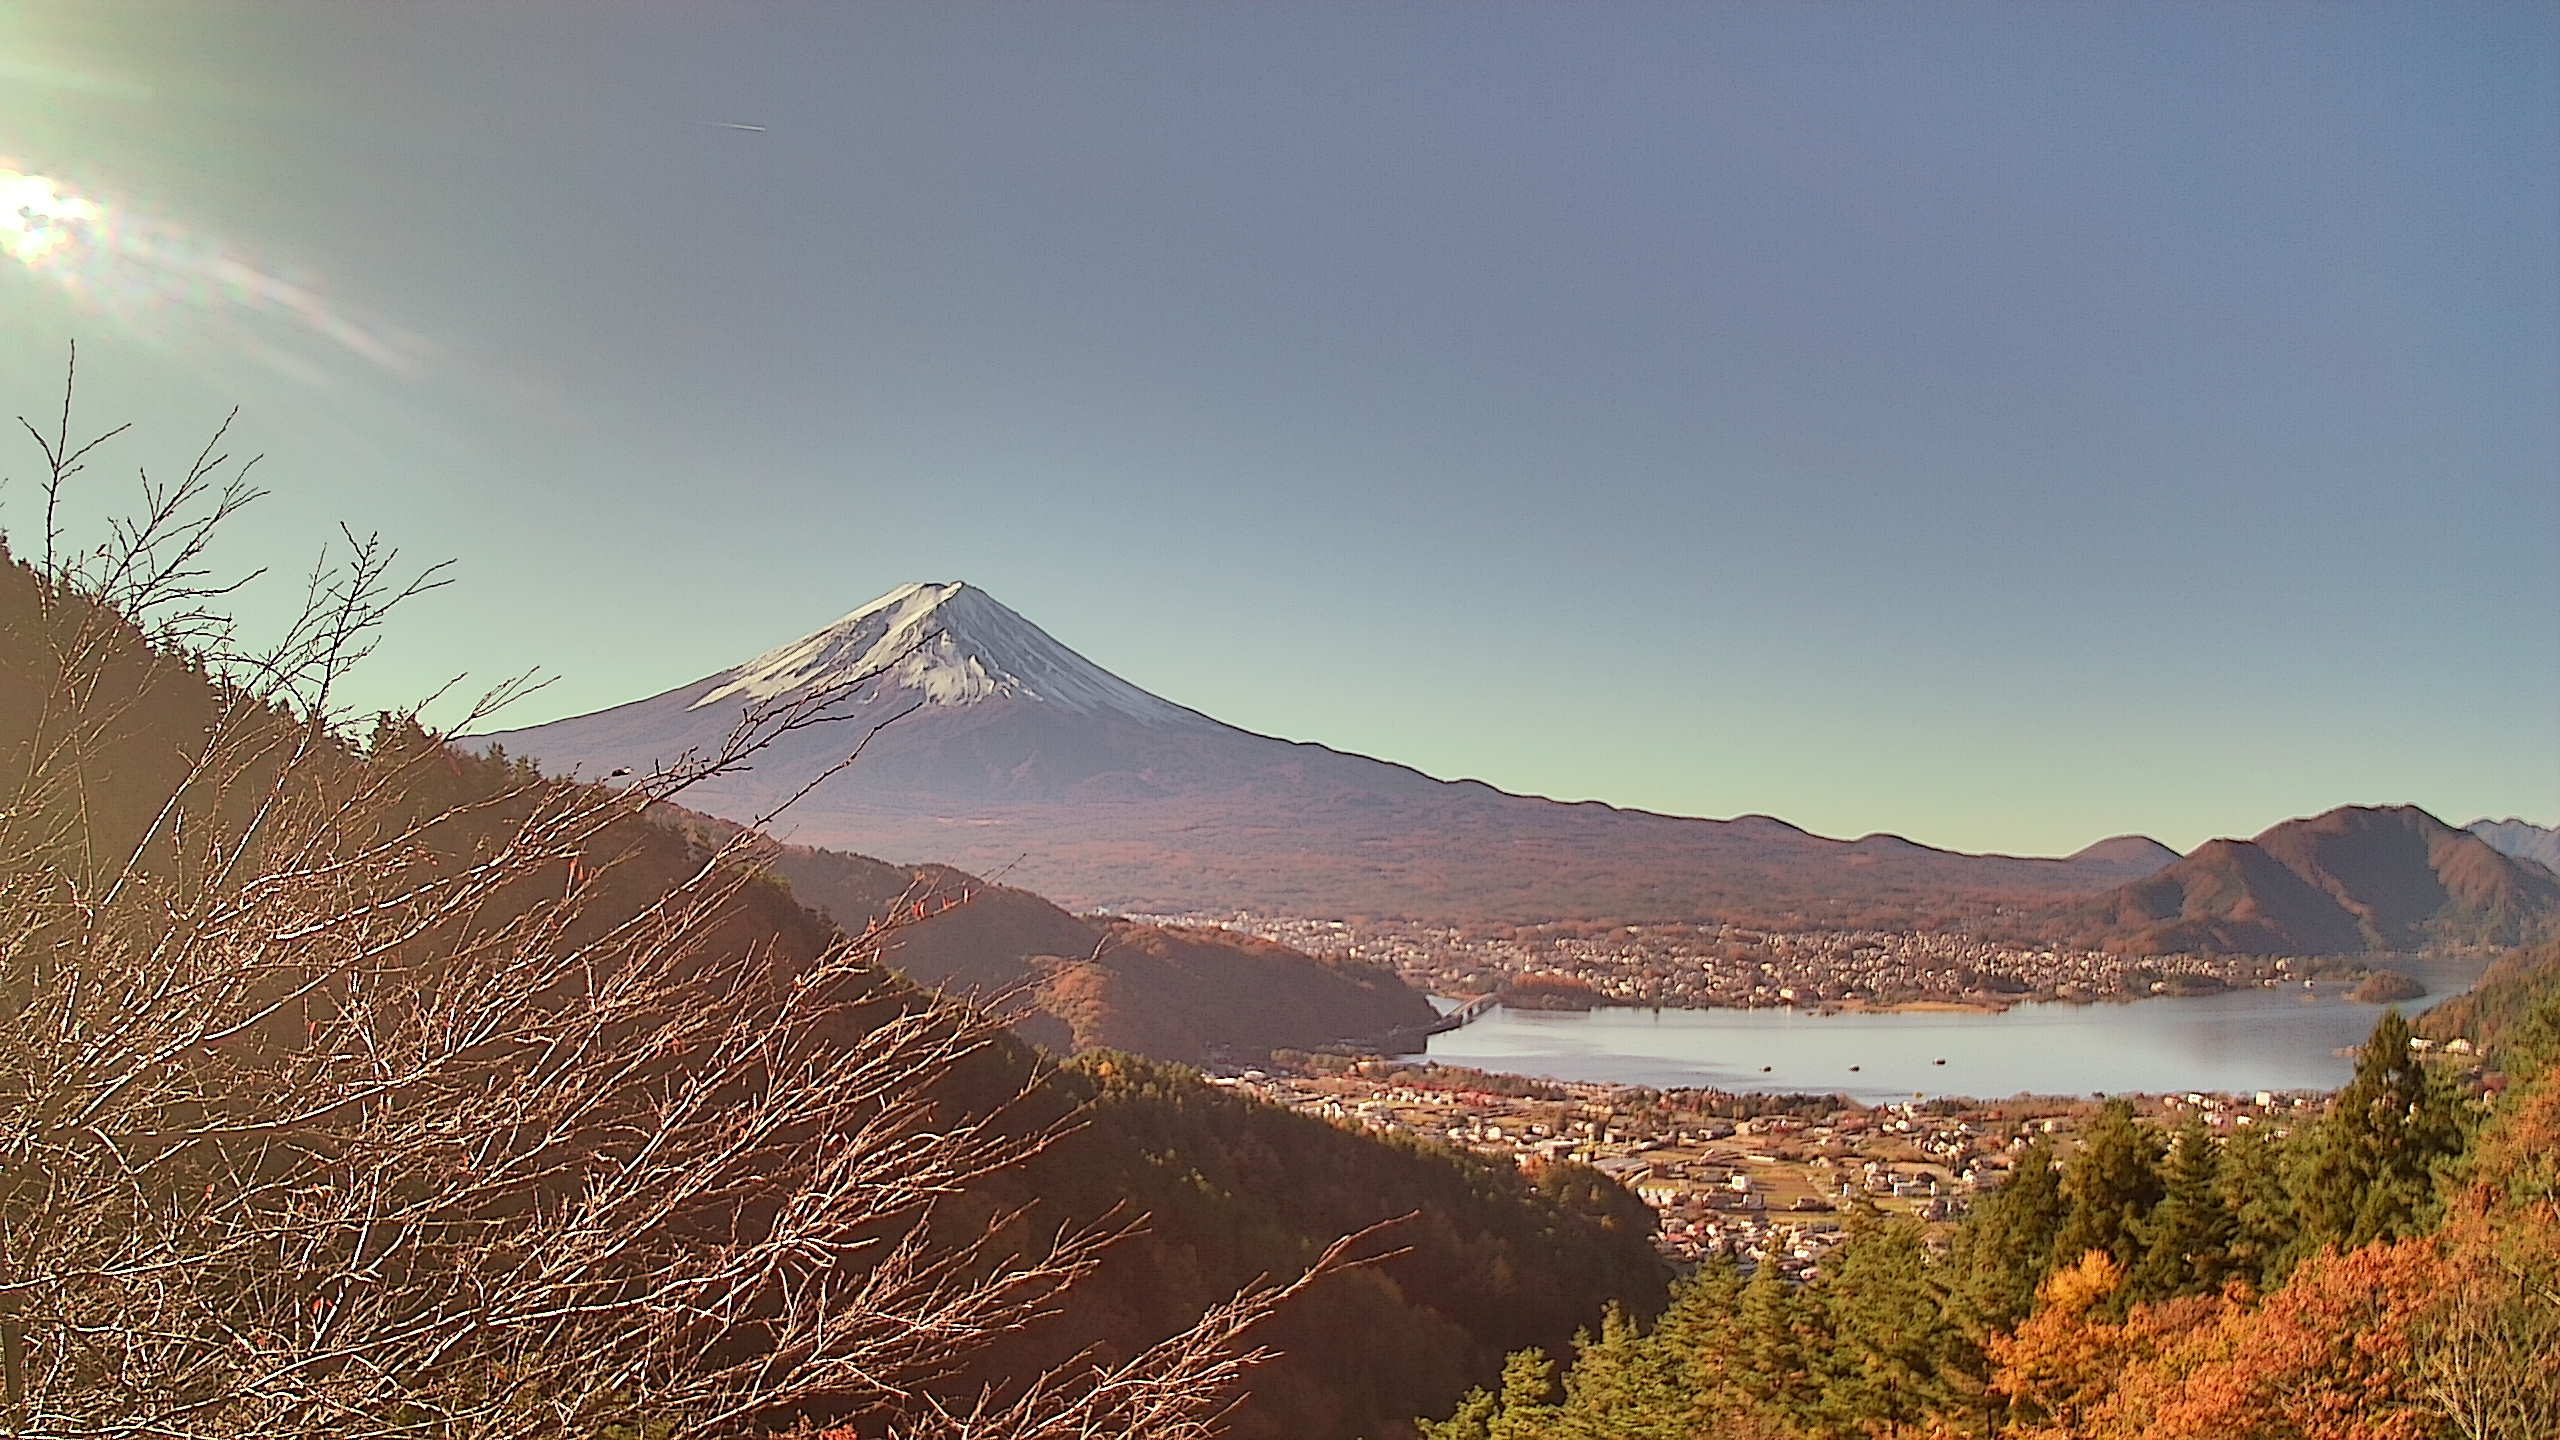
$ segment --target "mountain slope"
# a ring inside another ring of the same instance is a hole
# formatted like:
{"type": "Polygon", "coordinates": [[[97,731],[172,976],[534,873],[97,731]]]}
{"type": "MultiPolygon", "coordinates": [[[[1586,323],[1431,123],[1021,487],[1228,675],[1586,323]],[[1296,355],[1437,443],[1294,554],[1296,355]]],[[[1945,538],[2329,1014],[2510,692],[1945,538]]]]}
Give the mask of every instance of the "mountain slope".
{"type": "Polygon", "coordinates": [[[2472,987],[2429,1008],[2411,1024],[2417,1034],[2440,1041],[2464,1038],[2493,1055],[2539,1007],[2560,996],[2560,940],[2508,953],[2490,965],[2472,987]]]}
{"type": "Polygon", "coordinates": [[[2214,840],[2161,872],[2052,913],[2058,932],[2128,954],[2196,952],[2299,955],[2413,951],[2440,945],[2513,945],[2537,939],[2560,927],[2560,877],[2499,853],[2476,835],[2453,829],[2416,807],[2347,807],[2277,825],[2249,840],[2214,840]]]}
{"type": "Polygon", "coordinates": [[[2503,853],[2512,857],[2534,861],[2560,874],[2560,827],[2543,827],[2515,818],[2498,821],[2482,818],[2464,827],[2503,853]]]}
{"type": "Polygon", "coordinates": [[[1037,1010],[1014,1025],[1018,1033],[1059,1052],[1107,1048],[1183,1062],[1345,1042],[1373,1043],[1430,1025],[1438,1016],[1428,1001],[1387,970],[1356,960],[1314,957],[1269,941],[1217,929],[1159,927],[1078,917],[1025,890],[989,883],[946,866],[904,867],[834,851],[777,845],[759,857],[762,868],[786,882],[794,897],[853,934],[882,919],[900,921],[885,937],[885,959],[911,980],[938,989],[996,997],[1020,992],[1037,1010]]]}
{"type": "Polygon", "coordinates": [[[1852,843],[1826,839],[1764,816],[1711,821],[1510,794],[1473,780],[1443,781],[1389,761],[1251,733],[1155,697],[1110,675],[972,586],[904,586],[818,631],[676,690],[597,713],[479,738],[561,770],[643,769],[715,745],[752,703],[822,705],[842,723],[799,730],[758,758],[755,768],[688,791],[687,803],[739,821],[768,813],[876,729],[859,762],[802,797],[776,829],[793,842],[996,873],[1067,905],[1171,912],[1234,910],[1479,921],[1855,918],[1917,923],[2000,903],[2090,893],[2158,869],[2162,855],[2110,841],[2069,860],[1962,855],[1883,835],[1852,843]]]}
{"type": "MultiPolygon", "coordinates": [[[[1298,1272],[1338,1236],[1404,1217],[1390,1242],[1402,1251],[1311,1288],[1253,1336],[1286,1351],[1259,1367],[1238,1411],[1238,1440],[1354,1440],[1409,1432],[1404,1421],[1496,1380],[1506,1353],[1533,1344],[1555,1350],[1600,1319],[1605,1302],[1649,1314],[1663,1298],[1648,1212],[1619,1186],[1572,1165],[1531,1175],[1411,1137],[1386,1139],[1206,1086],[1193,1074],[1121,1056],[1058,1069],[1003,1035],[965,1056],[936,1090],[928,1118],[999,1134],[1060,1128],[1022,1163],[971,1177],[915,1251],[863,1241],[873,1255],[958,1267],[952,1288],[1013,1247],[1034,1253],[1060,1235],[1146,1222],[1106,1249],[1044,1316],[973,1356],[937,1331],[916,1365],[924,1395],[959,1409],[1075,1359],[1118,1362],[1153,1346],[1238,1288],[1298,1272]]],[[[187,657],[154,647],[140,629],[38,577],[0,539],[0,877],[19,923],[92,857],[142,855],[149,885],[171,888],[132,900],[138,911],[196,917],[194,874],[172,844],[144,844],[213,742],[207,737],[232,695],[187,657]]],[[[588,977],[612,950],[600,940],[693,889],[673,952],[752,982],[722,993],[716,1012],[740,1035],[765,1036],[836,932],[768,875],[741,873],[735,885],[704,884],[706,854],[685,827],[619,817],[565,854],[545,848],[528,894],[501,897],[551,905],[566,889],[583,896],[578,921],[559,931],[527,925],[520,906],[473,907],[401,951],[398,969],[441,963],[468,939],[498,939],[541,959],[527,974],[588,977]]],[[[293,763],[346,833],[297,827],[296,862],[354,856],[343,868],[395,893],[484,862],[570,788],[537,785],[522,769],[448,750],[415,726],[387,719],[368,747],[325,741],[293,763]],[[335,803],[348,789],[380,787],[381,815],[335,803]]],[[[403,1214],[443,1239],[419,1256],[393,1250],[364,1282],[412,1284],[454,1236],[547,1193],[532,1187],[556,1175],[573,1188],[591,1165],[545,1155],[543,1167],[511,1164],[472,1193],[498,1195],[469,1212],[440,1208],[379,1150],[319,1148],[329,1127],[391,1114],[452,1148],[436,1177],[470,1174],[517,1136],[445,1125],[429,1103],[494,1082],[496,1063],[469,1003],[429,1026],[366,1010],[384,1032],[464,1035],[453,1081],[416,1091],[359,1065],[362,1099],[276,1124],[299,1141],[271,1162],[253,1145],[247,1190],[273,1196],[273,1224],[323,1236],[312,1218],[324,1203],[307,1197],[346,1184],[341,1155],[363,1156],[364,1175],[400,1179],[403,1214]],[[307,1189],[285,1190],[272,1166],[320,1156],[307,1189]]],[[[642,1092],[584,1091],[507,1129],[541,1142],[583,1124],[595,1148],[623,1153],[684,1087],[662,1053],[641,1074],[642,1092]]],[[[158,1129],[136,1136],[89,1122],[78,1145],[49,1144],[51,1190],[134,1192],[154,1211],[167,1196],[134,1175],[172,1152],[158,1129]]],[[[12,1252],[13,1278],[36,1288],[58,1334],[68,1297],[100,1317],[88,1333],[113,1336],[132,1316],[130,1288],[100,1288],[96,1270],[48,1271],[52,1238],[75,1227],[70,1220],[12,1252]]],[[[343,1327],[316,1339],[299,1304],[276,1333],[245,1335],[229,1324],[260,1298],[227,1269],[208,1288],[216,1344],[274,1354],[289,1343],[339,1366],[349,1354],[343,1327]]],[[[752,1235],[771,1202],[844,1163],[840,1145],[771,1178],[771,1186],[686,1187],[715,1221],[698,1232],[722,1243],[752,1235]]],[[[62,1050],[80,1055],[80,1091],[0,1086],[0,1123],[21,1138],[64,1126],[55,1097],[93,1093],[112,1046],[65,1029],[62,1050]]],[[[844,1044],[925,1013],[930,1003],[886,970],[864,968],[865,1006],[844,1018],[844,1044]]],[[[188,844],[215,848],[274,792],[249,783],[183,813],[188,844]]],[[[310,735],[284,711],[254,718],[237,756],[254,779],[310,735]]],[[[62,970],[59,950],[16,933],[0,952],[9,994],[39,993],[29,977],[62,970]]],[[[261,1045],[307,1043],[310,1005],[232,1033],[221,1047],[226,1065],[261,1045]]],[[[256,1010],[267,992],[228,981],[216,967],[172,972],[194,983],[159,992],[256,1010]]],[[[353,1247],[283,1254],[291,1298],[341,1277],[353,1247]]],[[[89,1001],[130,1037],[138,992],[90,982],[89,1001]]],[[[293,887],[273,887],[253,915],[260,938],[306,905],[293,887]]],[[[469,1393],[530,1356],[533,1342],[500,1338],[469,1393]]],[[[99,1384],[75,1367],[31,1368],[30,1405],[59,1387],[99,1384]]],[[[180,1091],[185,1125],[204,1123],[203,1093],[263,1100],[257,1087],[180,1091]]],[[[588,1033],[546,1020],[534,1029],[544,1056],[588,1033]]],[[[549,1414],[579,1377],[533,1371],[549,1414]]],[[[233,1183],[225,1165],[190,1160],[192,1179],[233,1183]]],[[[756,1343],[755,1324],[725,1327],[723,1347],[756,1343]]],[[[482,1299],[508,1276],[474,1278],[461,1292],[482,1299]]],[[[754,1092],[731,1064],[717,1093],[754,1092]]],[[[886,1415],[855,1411],[864,1434],[882,1433],[886,1415]]],[[[110,1252],[129,1259],[145,1242],[124,1232],[110,1252]]],[[[663,1268],[682,1252],[652,1249],[644,1263],[663,1268]]],[[[832,1284],[857,1278],[824,1254],[832,1284]]]]}

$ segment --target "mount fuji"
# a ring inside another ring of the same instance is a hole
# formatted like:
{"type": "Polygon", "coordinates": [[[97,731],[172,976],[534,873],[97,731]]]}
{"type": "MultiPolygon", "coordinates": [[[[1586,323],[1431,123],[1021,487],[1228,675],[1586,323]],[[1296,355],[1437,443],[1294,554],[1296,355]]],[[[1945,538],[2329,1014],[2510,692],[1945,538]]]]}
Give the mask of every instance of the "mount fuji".
{"type": "Polygon", "coordinates": [[[772,828],[790,842],[989,873],[1075,907],[1180,912],[1235,910],[1488,924],[1581,919],[1627,922],[1754,918],[1915,923],[1977,906],[2088,894],[2155,872],[2175,854],[2134,837],[2101,843],[2064,860],[1964,855],[1885,835],[1834,841],[1763,815],[1716,821],[1511,794],[1474,780],[1442,781],[1400,764],[1243,730],[1149,693],[1097,666],[975,586],[946,583],[903,585],[824,627],[731,668],[644,700],[539,726],[475,737],[563,772],[638,771],[718,747],[747,709],[825,695],[842,722],[795,731],[755,758],[752,767],[687,791],[685,804],[737,821],[775,809],[871,735],[858,761],[803,795],[772,828]]]}

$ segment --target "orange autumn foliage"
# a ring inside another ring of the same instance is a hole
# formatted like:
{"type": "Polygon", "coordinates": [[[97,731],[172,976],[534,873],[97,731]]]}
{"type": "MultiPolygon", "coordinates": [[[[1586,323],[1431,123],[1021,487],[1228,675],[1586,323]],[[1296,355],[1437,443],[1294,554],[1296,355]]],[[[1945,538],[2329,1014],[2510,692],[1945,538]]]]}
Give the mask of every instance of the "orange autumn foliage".
{"type": "Polygon", "coordinates": [[[2122,1271],[2098,1251],[2047,1279],[2037,1312],[2012,1336],[1994,1340],[1995,1387],[2011,1399],[2012,1434],[2023,1440],[2422,1440],[2434,1432],[2422,1404],[2412,1345],[2414,1325],[2445,1280],[2433,1242],[2409,1241],[2314,1257],[2284,1286],[2255,1304],[2243,1291],[2135,1307],[2121,1323],[2101,1318],[2102,1304],[2122,1285],[2122,1271]]]}
{"type": "Polygon", "coordinates": [[[2326,1251],[2302,1265],[2288,1282],[2254,1306],[2225,1302],[2215,1321],[2164,1352],[2156,1363],[2128,1374],[2112,1410],[2133,1426],[2123,1432],[2169,1440],[2226,1440],[2422,1440],[2436,1431],[2424,1402],[2415,1364],[2415,1327],[2445,1282],[2445,1263],[2434,1241],[2414,1240],[2370,1245],[2344,1254],[2326,1251]]]}
{"type": "Polygon", "coordinates": [[[2105,1303],[2123,1286],[2124,1271],[2105,1251],[2090,1250],[2077,1263],[2056,1270],[2039,1286],[2037,1309],[2012,1335],[1992,1337],[1988,1350],[1995,1367],[1991,1387],[2008,1399],[2012,1423],[2008,1433],[2024,1440],[2070,1440],[2121,1433],[2107,1427],[2126,1373],[2148,1365],[2183,1332],[2207,1321],[2226,1302],[2214,1297],[2193,1297],[2135,1309],[2121,1323],[2104,1318],[2105,1303]]]}
{"type": "Polygon", "coordinates": [[[2451,1198],[2443,1225],[2431,1236],[2316,1254],[2264,1298],[2236,1286],[2223,1295],[2135,1307],[2120,1322],[2106,1317],[2125,1275],[2107,1255],[2095,1251],[2046,1278],[2034,1314],[2011,1335],[1991,1339],[1992,1387],[2010,1402],[2008,1435],[2020,1440],[2420,1440],[2446,1433],[2544,1440],[2560,1410],[2560,1295],[2560,1082],[2524,1088],[2484,1137],[2465,1187],[2451,1198]]]}

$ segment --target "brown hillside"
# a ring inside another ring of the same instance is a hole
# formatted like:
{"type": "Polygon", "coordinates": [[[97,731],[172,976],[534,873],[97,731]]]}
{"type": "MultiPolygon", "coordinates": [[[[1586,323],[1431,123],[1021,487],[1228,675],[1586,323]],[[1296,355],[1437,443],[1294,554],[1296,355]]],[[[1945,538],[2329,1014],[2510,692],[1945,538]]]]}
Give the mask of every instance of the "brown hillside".
{"type": "Polygon", "coordinates": [[[1015,1025],[1027,1037],[1058,1051],[1108,1048],[1179,1060],[1379,1039],[1437,1018],[1429,1003],[1386,970],[1359,962],[1316,959],[1288,947],[1215,929],[1168,929],[1076,917],[1036,895],[939,866],[903,867],[832,851],[782,845],[766,861],[797,897],[853,933],[884,917],[903,921],[889,938],[888,960],[910,978],[934,988],[993,996],[1021,993],[1037,1010],[1015,1025]]]}
{"type": "Polygon", "coordinates": [[[2301,955],[2412,951],[2448,945],[2511,945],[2539,938],[2560,926],[2560,882],[2414,807],[2347,807],[2275,826],[2248,841],[2214,840],[2159,873],[2049,913],[2056,933],[2132,955],[2186,952],[2301,955]]]}
{"type": "MultiPolygon", "coordinates": [[[[381,1250],[378,1197],[396,1193],[405,1224],[473,1233],[605,1204],[683,1106],[681,1204],[635,1203],[651,1239],[604,1280],[636,1288],[749,1253],[805,1210],[822,1218],[872,1169],[903,1208],[792,1250],[848,1286],[908,1232],[924,1265],[991,1238],[964,1276],[1088,1226],[1147,1216],[1039,1322],[1008,1329],[996,1354],[888,1309],[862,1312],[888,1334],[931,1333],[913,1367],[832,1392],[809,1412],[878,1433],[929,1396],[957,1405],[1077,1357],[1134,1357],[1258,1276],[1295,1274],[1338,1235],[1407,1215],[1400,1255],[1299,1296],[1255,1343],[1287,1342],[1232,1418],[1245,1440],[1339,1440],[1396,1433],[1406,1416],[1445,1410],[1522,1346],[1560,1347],[1614,1295],[1649,1311],[1661,1298],[1643,1208],[1612,1183],[1580,1196],[1444,1148],[1393,1143],[1208,1088],[1187,1072],[1060,1073],[1000,1033],[944,1066],[884,1065],[872,1080],[899,1104],[858,1114],[875,1086],[810,1088],[830,1109],[813,1124],[724,1121],[841,1049],[931,1044],[952,1026],[908,983],[858,955],[822,963],[835,931],[776,884],[706,859],[702,833],[632,815],[618,797],[447,748],[412,724],[386,720],[366,745],[333,738],[228,691],[115,615],[37,577],[0,547],[0,878],[13,940],[0,950],[0,992],[45,1002],[47,1024],[17,1032],[0,1123],[47,1164],[17,1202],[48,1210],[44,1225],[12,1223],[13,1334],[27,1351],[31,1407],[126,1387],[139,1414],[181,1392],[154,1369],[163,1352],[355,1386],[397,1373],[401,1424],[428,1415],[413,1375],[346,1364],[359,1316],[383,1312],[388,1345],[417,1333],[395,1310],[440,1283],[450,1243],[381,1250]],[[113,1039],[155,1015],[182,1027],[268,1004],[268,988],[149,985],[156,947],[80,945],[102,921],[175,934],[229,883],[260,898],[239,933],[291,938],[207,953],[291,978],[349,947],[399,991],[339,981],[261,1025],[214,1031],[160,1060],[113,1039]],[[960,1177],[921,1168],[942,1146],[1047,1127],[1075,1109],[1085,1122],[1027,1163],[960,1177]],[[256,1137],[234,1160],[280,1169],[284,1184],[169,1142],[173,1118],[206,1143],[292,1085],[290,1145],[256,1137]],[[232,1247],[233,1268],[177,1295],[183,1327],[136,1308],[147,1284],[231,1232],[297,1239],[232,1247]],[[384,958],[348,926],[427,905],[491,865],[499,851],[509,867],[384,958]],[[196,858],[256,813],[290,818],[232,882],[207,873],[196,858]],[[103,1367],[55,1362],[138,1323],[169,1339],[103,1367]],[[506,848],[562,806],[604,822],[506,848]],[[532,997],[487,1032],[485,979],[532,997]],[[167,1217],[219,1188],[229,1206],[192,1230],[167,1217]],[[351,1040],[357,1031],[436,1061],[416,1071],[351,1040]],[[401,1169],[374,1142],[415,1133],[429,1149],[401,1169]],[[221,782],[185,788],[211,743],[227,747],[221,782]],[[857,1145],[899,1146],[895,1165],[836,1161],[857,1145]],[[827,963],[821,990],[847,986],[840,1008],[798,984],[827,963]],[[658,1083],[720,1063],[718,1087],[658,1083]],[[151,1233],[174,1225],[182,1248],[163,1266],[151,1233]],[[124,876],[111,903],[88,904],[96,875],[124,876]],[[492,1121],[513,1095],[559,1104],[492,1121]],[[325,1292],[336,1324],[324,1337],[307,1320],[325,1292]],[[310,928],[316,903],[357,919],[310,928]],[[673,988],[642,993],[624,983],[652,972],[673,988]],[[181,1162],[185,1184],[140,1185],[181,1162]],[[307,902],[314,876],[348,887],[307,902]],[[592,1090],[539,1090],[564,1073],[592,1090]],[[246,714],[209,742],[209,718],[246,714]]],[[[471,1393],[547,1407],[588,1371],[516,1370],[526,1353],[486,1307],[548,1274],[549,1251],[540,1263],[448,1267],[470,1305],[454,1333],[471,1393]]],[[[1091,930],[1034,897],[1019,897],[898,932],[912,962],[967,935],[1028,951],[1091,930]]],[[[671,1304],[636,1334],[674,1370],[766,1332],[671,1304]]],[[[1287,964],[1250,946],[1224,971],[1202,956],[1227,943],[1137,938],[1150,985],[1287,964]]],[[[581,1365],[615,1337],[545,1316],[581,1365]]],[[[911,873],[840,863],[902,893],[911,873]]]]}

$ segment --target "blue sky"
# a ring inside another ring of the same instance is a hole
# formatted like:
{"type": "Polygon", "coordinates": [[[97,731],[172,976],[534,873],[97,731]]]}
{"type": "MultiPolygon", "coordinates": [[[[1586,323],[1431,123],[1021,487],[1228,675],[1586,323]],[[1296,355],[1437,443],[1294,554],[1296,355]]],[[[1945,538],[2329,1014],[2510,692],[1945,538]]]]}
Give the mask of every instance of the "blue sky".
{"type": "MultiPolygon", "coordinates": [[[[100,207],[79,245],[0,265],[0,414],[49,408],[66,339],[81,339],[89,415],[139,423],[113,460],[172,464],[234,403],[273,495],[234,535],[235,562],[292,564],[344,520],[456,565],[458,583],[412,609],[368,674],[366,697],[390,704],[459,673],[558,672],[521,723],[651,694],[739,660],[908,579],[969,579],[1128,679],[1229,721],[1540,793],[2037,853],[2138,829],[2182,846],[2350,801],[2560,820],[2560,12],[2548,6],[580,5],[106,4],[0,10],[0,167],[100,207]]],[[[0,491],[0,525],[26,525],[23,484],[0,491]]]]}

